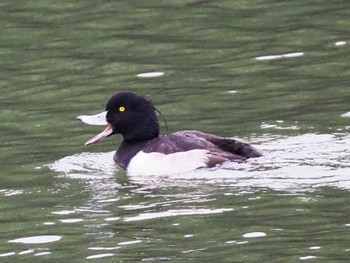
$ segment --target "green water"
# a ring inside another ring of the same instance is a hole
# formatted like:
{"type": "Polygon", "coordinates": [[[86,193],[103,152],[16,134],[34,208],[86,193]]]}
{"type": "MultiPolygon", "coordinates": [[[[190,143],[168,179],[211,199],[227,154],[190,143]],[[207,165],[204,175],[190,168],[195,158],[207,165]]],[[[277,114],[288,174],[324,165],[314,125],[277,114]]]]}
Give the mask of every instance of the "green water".
{"type": "Polygon", "coordinates": [[[199,262],[348,262],[350,250],[350,223],[349,216],[350,164],[350,119],[339,116],[350,110],[349,51],[350,3],[346,1],[282,1],[252,0],[243,1],[1,1],[0,6],[0,133],[2,139],[0,161],[0,261],[21,262],[199,262]],[[91,147],[84,147],[84,142],[100,131],[102,127],[88,127],[74,120],[77,115],[101,112],[109,95],[121,90],[130,90],[150,98],[166,118],[169,128],[167,132],[162,121],[162,133],[185,129],[195,129],[224,136],[240,137],[250,141],[265,153],[263,158],[246,164],[228,164],[219,169],[197,172],[171,177],[131,177],[114,165],[109,152],[115,150],[121,138],[116,136],[91,147]],[[138,73],[163,72],[163,77],[141,78],[138,73]]]}

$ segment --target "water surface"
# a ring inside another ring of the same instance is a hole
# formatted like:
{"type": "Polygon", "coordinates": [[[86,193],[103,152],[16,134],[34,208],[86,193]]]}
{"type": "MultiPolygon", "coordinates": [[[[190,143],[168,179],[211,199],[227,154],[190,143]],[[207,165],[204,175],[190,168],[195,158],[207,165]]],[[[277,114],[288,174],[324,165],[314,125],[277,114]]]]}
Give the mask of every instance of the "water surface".
{"type": "Polygon", "coordinates": [[[349,195],[350,185],[349,177],[350,119],[340,116],[349,111],[350,96],[348,56],[349,3],[345,1],[254,1],[245,1],[139,1],[27,1],[23,3],[5,1],[1,3],[0,55],[1,149],[0,220],[0,256],[2,261],[11,262],[49,261],[54,262],[215,262],[348,262],[350,247],[349,195]],[[237,137],[250,141],[264,153],[264,157],[241,164],[228,163],[219,168],[204,170],[173,176],[129,176],[112,162],[112,156],[121,138],[116,136],[91,147],[84,147],[84,142],[98,132],[101,127],[88,127],[74,120],[77,115],[101,112],[108,97],[115,91],[129,90],[151,98],[168,121],[169,131],[161,120],[163,133],[186,129],[196,129],[224,136],[237,137]]]}

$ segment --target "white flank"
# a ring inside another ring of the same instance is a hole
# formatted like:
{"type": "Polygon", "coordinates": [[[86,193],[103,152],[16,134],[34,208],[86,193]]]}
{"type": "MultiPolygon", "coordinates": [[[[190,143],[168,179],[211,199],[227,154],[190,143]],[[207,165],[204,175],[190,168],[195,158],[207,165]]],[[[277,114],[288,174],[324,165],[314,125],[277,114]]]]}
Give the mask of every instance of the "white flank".
{"type": "Polygon", "coordinates": [[[191,151],[173,153],[171,154],[164,154],[155,152],[151,153],[146,153],[142,151],[137,154],[130,162],[127,168],[128,173],[131,175],[157,175],[174,174],[186,172],[194,170],[201,167],[205,167],[208,160],[208,150],[201,149],[189,150],[191,151]]]}

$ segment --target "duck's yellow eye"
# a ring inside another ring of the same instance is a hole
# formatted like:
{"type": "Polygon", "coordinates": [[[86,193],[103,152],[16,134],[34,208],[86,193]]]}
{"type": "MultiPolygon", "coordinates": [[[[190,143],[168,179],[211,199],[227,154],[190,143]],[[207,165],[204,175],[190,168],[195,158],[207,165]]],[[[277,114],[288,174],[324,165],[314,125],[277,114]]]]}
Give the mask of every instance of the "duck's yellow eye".
{"type": "Polygon", "coordinates": [[[121,106],[120,108],[119,106],[119,111],[122,112],[126,111],[125,110],[125,107],[121,106]]]}

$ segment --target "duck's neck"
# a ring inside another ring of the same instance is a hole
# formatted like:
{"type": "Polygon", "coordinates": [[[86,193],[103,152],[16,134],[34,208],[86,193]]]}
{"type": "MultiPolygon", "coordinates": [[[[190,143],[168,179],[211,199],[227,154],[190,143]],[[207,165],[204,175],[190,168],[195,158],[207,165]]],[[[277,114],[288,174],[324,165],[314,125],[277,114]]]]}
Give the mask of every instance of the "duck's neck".
{"type": "Polygon", "coordinates": [[[127,169],[127,167],[130,161],[144,146],[147,142],[148,141],[129,141],[124,139],[117,150],[114,156],[114,161],[120,166],[124,169],[127,169]]]}
{"type": "Polygon", "coordinates": [[[123,135],[123,137],[124,141],[132,143],[137,142],[142,142],[150,140],[159,136],[159,129],[151,131],[153,130],[140,131],[136,130],[132,133],[128,133],[127,135],[123,135]]]}

